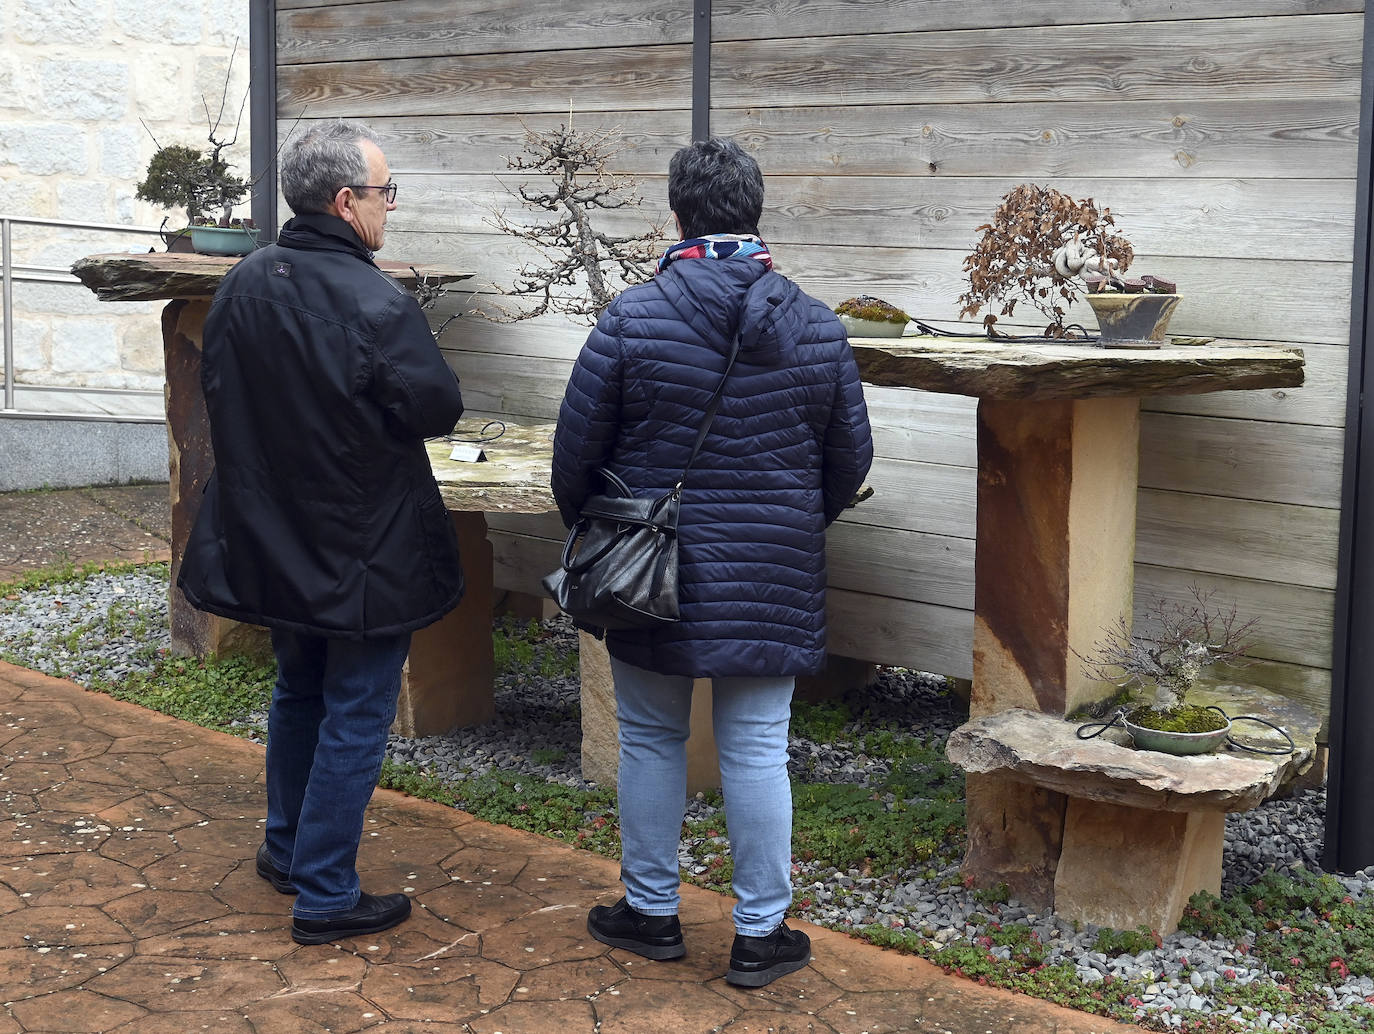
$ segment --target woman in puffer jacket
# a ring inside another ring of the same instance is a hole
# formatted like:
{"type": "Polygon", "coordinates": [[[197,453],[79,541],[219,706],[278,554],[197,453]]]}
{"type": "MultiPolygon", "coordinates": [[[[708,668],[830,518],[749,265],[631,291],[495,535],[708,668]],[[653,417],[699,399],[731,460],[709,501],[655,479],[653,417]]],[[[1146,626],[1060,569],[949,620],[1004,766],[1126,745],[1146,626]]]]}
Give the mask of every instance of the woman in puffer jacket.
{"type": "Polygon", "coordinates": [[[726,981],[756,988],[808,964],[809,939],[782,921],[791,899],[791,796],[787,770],[787,734],[795,676],[819,672],[825,659],[825,530],[859,490],[872,460],[871,434],[858,372],[842,326],[830,310],[776,271],[757,230],[764,194],[758,164],[734,142],[715,138],[679,149],[669,166],[669,202],[683,240],[666,251],[653,281],[626,290],[603,313],[576,361],[561,408],[554,444],[552,486],[564,521],[571,527],[588,495],[606,490],[595,471],[603,466],[621,477],[637,496],[661,496],[680,478],[737,334],[740,348],[708,435],[685,480],[678,527],[680,621],[671,625],[606,634],[617,698],[623,899],[591,910],[587,927],[594,938],[655,960],[681,957],[685,951],[678,917],[678,847],[686,800],[686,752],[693,678],[712,678],[713,717],[734,870],[736,931],[726,981]]]}

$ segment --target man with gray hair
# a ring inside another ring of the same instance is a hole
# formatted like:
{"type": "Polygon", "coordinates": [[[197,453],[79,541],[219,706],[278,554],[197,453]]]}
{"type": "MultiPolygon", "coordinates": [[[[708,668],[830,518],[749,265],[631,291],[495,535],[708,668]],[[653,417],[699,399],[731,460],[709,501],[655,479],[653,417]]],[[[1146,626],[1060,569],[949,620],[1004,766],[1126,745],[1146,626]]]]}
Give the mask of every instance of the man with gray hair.
{"type": "Polygon", "coordinates": [[[411,634],[458,605],[464,587],[455,534],[439,495],[422,440],[450,431],[463,411],[458,381],[444,361],[416,300],[372,262],[398,191],[375,133],[358,124],[335,120],[312,127],[282,154],[282,193],[295,214],[274,244],[259,249],[232,268],[217,292],[205,324],[202,377],[216,464],[184,554],[177,585],[202,610],[269,628],[279,669],[268,720],[266,832],[256,857],[256,872],[283,894],[296,894],[291,936],[306,945],[372,934],[402,923],[412,907],[404,893],[376,896],[361,891],[355,863],[366,808],[378,778],[411,634]]]}

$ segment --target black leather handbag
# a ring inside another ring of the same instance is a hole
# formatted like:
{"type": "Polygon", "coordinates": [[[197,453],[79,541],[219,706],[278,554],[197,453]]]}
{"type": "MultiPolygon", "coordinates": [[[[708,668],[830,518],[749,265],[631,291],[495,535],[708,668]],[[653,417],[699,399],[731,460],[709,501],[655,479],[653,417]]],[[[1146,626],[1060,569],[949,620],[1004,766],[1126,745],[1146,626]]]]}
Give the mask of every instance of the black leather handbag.
{"type": "Polygon", "coordinates": [[[653,498],[635,498],[622,479],[605,468],[598,469],[608,492],[589,496],[566,540],[559,568],[541,581],[550,596],[578,627],[594,633],[665,625],[679,621],[677,524],[684,481],[708,432],[740,345],[736,336],[721,380],[708,404],[684,473],[667,493],[653,498]]]}

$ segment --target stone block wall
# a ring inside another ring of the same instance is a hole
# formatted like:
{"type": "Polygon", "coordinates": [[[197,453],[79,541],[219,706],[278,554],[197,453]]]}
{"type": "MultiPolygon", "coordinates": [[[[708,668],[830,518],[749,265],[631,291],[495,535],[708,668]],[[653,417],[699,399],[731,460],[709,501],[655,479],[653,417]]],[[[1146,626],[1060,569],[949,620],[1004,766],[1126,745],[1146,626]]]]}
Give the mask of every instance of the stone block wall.
{"type": "MultiPolygon", "coordinates": [[[[157,227],[169,215],[168,228],[180,227],[184,219],[134,198],[136,189],[158,144],[207,145],[207,104],[212,117],[223,107],[221,134],[233,135],[238,122],[236,145],[225,152],[239,176],[249,176],[249,118],[245,99],[249,83],[248,0],[185,0],[172,4],[150,0],[8,0],[0,5],[0,215],[157,227]],[[237,41],[227,91],[224,82],[237,41]]],[[[100,303],[80,285],[19,282],[14,285],[14,344],[17,384],[158,390],[163,384],[159,303],[100,303]]],[[[14,264],[65,268],[83,254],[163,246],[155,236],[20,225],[12,228],[14,264]]],[[[19,409],[56,408],[55,395],[44,395],[40,404],[19,402],[19,409]]],[[[138,413],[147,408],[146,399],[130,403],[138,413]]]]}

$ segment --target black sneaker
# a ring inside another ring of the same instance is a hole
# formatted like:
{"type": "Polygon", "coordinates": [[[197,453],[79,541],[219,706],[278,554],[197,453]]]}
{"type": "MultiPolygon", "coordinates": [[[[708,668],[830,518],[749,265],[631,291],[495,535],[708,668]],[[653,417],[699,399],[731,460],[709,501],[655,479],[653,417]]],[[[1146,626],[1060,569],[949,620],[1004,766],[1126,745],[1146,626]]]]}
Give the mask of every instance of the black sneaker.
{"type": "Polygon", "coordinates": [[[729,984],[746,987],[763,987],[779,977],[798,971],[808,965],[811,957],[809,936],[800,931],[791,931],[783,921],[766,937],[755,937],[737,934],[732,946],[729,968],[724,978],[729,984]]]}
{"type": "Polygon", "coordinates": [[[340,939],[370,935],[392,928],[406,919],[411,913],[411,900],[403,893],[375,896],[362,892],[355,907],[343,915],[325,919],[308,919],[293,916],[292,937],[299,944],[321,944],[340,939]]]}
{"type": "Polygon", "coordinates": [[[256,852],[256,871],[259,876],[270,883],[280,894],[295,895],[298,891],[290,881],[288,873],[280,869],[274,864],[268,851],[265,841],[256,852]]]}
{"type": "Polygon", "coordinates": [[[686,952],[678,916],[651,916],[636,912],[623,896],[614,906],[594,906],[588,914],[587,927],[590,934],[600,942],[633,952],[643,957],[655,960],[666,960],[682,957],[686,952]]]}

